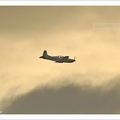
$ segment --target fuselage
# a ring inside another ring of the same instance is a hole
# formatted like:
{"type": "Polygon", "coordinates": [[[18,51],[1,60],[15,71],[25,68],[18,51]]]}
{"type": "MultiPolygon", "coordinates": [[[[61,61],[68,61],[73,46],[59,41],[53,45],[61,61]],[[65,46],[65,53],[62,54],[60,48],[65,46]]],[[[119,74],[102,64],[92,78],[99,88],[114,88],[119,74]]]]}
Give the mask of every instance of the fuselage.
{"type": "Polygon", "coordinates": [[[76,61],[73,59],[67,58],[69,57],[66,58],[62,56],[55,56],[45,55],[47,56],[43,56],[39,57],[41,58],[54,61],[60,63],[64,63],[62,62],[67,63],[71,63],[76,61]]]}

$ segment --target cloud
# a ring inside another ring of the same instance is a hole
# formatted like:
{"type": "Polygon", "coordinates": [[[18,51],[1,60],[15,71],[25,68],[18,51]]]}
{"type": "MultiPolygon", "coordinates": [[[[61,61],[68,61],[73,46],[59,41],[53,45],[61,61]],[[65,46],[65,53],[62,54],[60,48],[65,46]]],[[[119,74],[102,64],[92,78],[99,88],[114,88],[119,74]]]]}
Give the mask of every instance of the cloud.
{"type": "Polygon", "coordinates": [[[73,92],[76,87],[71,85],[79,85],[78,89],[80,93],[89,93],[88,96],[94,96],[93,88],[96,88],[97,92],[103,94],[102,90],[103,91],[109,90],[113,85],[108,85],[108,82],[116,76],[120,74],[120,66],[119,68],[120,54],[119,29],[113,28],[117,30],[109,29],[108,31],[100,26],[106,25],[110,28],[110,23],[119,23],[120,17],[119,15],[120,7],[89,7],[82,7],[0,7],[0,27],[0,49],[1,47],[0,56],[0,67],[1,65],[0,74],[0,110],[9,106],[15,100],[20,100],[21,95],[32,95],[32,91],[36,93],[35,89],[39,86],[40,90],[40,96],[41,94],[41,89],[47,94],[53,94],[53,91],[60,92],[60,91],[69,89],[68,91],[73,92]],[[38,58],[42,53],[44,49],[47,49],[50,55],[69,55],[71,58],[76,57],[76,62],[72,64],[57,64],[53,62],[49,61],[42,60],[38,58]],[[82,86],[93,86],[89,91],[84,87],[82,86]],[[102,87],[105,83],[107,87],[102,87]],[[85,88],[85,92],[82,88],[80,87],[85,88]],[[59,88],[62,88],[57,91],[55,91],[59,88]],[[66,86],[68,84],[71,86],[66,86]],[[46,86],[48,88],[43,88],[46,86]],[[101,85],[102,89],[100,87],[101,85]]]}
{"type": "Polygon", "coordinates": [[[119,81],[120,77],[116,77],[109,82],[104,85],[104,87],[91,87],[87,85],[82,86],[78,86],[70,83],[71,84],[65,84],[67,85],[57,88],[58,89],[51,87],[47,86],[42,89],[40,89],[38,88],[27,94],[19,97],[15,99],[11,105],[5,109],[4,109],[3,113],[22,114],[98,114],[105,114],[120,113],[120,97],[119,93],[120,89],[120,83],[119,81]],[[112,87],[109,89],[107,89],[109,85],[110,86],[112,87]]]}

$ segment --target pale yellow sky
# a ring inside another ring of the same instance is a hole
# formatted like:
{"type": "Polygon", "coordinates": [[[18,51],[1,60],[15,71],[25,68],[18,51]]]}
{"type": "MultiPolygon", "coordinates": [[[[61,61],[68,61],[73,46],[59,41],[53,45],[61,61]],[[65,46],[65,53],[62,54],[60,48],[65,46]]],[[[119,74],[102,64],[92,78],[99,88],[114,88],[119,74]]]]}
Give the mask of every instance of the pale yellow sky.
{"type": "Polygon", "coordinates": [[[119,42],[120,36],[120,14],[120,7],[0,7],[0,67],[1,65],[0,74],[0,101],[3,105],[4,100],[14,96],[27,93],[37,87],[41,87],[45,85],[57,87],[64,84],[62,84],[62,78],[74,78],[75,75],[80,76],[75,80],[71,80],[67,79],[64,83],[70,83],[83,85],[84,84],[88,84],[94,86],[105,85],[103,84],[116,76],[120,74],[120,40],[119,42]],[[44,49],[48,50],[48,54],[55,55],[69,55],[71,58],[76,57],[76,63],[68,64],[57,64],[53,62],[43,60],[38,58],[42,53],[44,49]]]}

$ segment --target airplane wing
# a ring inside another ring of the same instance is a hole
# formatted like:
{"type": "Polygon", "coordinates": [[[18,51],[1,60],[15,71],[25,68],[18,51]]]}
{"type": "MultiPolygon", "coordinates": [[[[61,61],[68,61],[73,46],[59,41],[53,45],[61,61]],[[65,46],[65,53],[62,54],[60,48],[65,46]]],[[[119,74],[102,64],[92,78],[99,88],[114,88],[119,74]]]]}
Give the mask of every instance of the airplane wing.
{"type": "Polygon", "coordinates": [[[69,56],[64,56],[65,59],[69,59],[69,56]]]}

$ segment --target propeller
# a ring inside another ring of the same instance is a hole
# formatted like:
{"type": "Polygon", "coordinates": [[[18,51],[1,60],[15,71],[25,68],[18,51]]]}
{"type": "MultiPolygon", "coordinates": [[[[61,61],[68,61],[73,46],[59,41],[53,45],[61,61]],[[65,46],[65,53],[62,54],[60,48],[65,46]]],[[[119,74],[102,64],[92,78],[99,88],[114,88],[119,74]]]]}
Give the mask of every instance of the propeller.
{"type": "Polygon", "coordinates": [[[75,61],[75,57],[74,55],[74,59],[75,61]]]}

